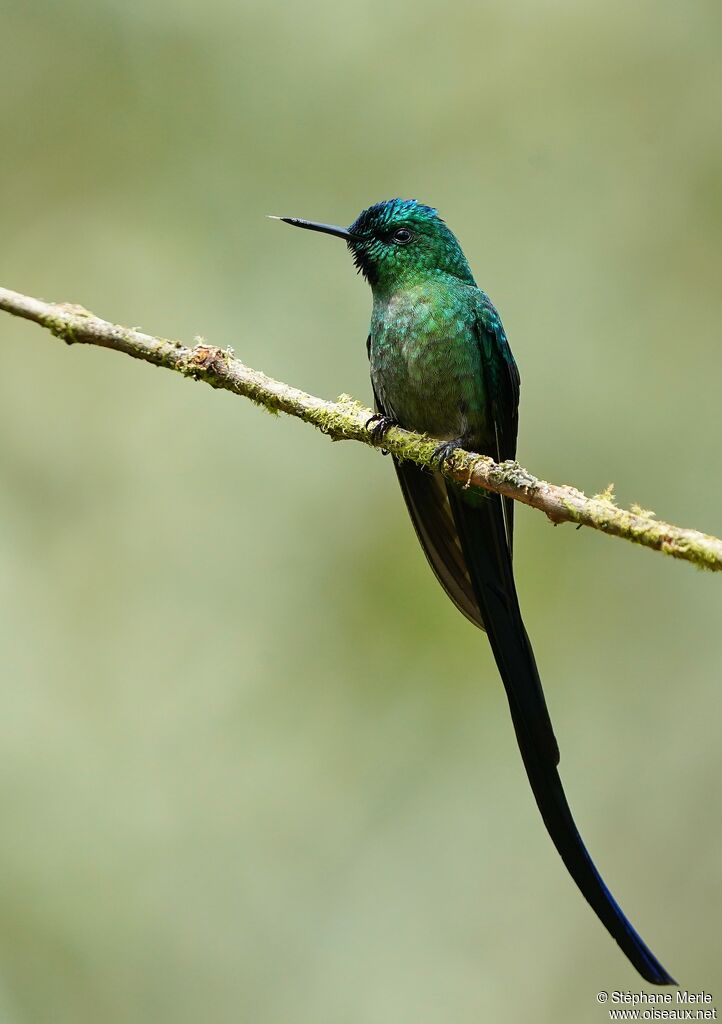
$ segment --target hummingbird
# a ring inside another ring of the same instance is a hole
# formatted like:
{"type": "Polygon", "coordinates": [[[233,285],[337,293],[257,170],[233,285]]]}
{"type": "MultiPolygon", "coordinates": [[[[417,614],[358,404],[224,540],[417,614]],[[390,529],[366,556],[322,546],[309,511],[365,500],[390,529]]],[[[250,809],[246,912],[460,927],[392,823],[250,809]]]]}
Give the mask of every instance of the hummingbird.
{"type": "Polygon", "coordinates": [[[372,288],[373,304],[367,349],[376,412],[366,425],[377,443],[395,425],[439,439],[430,470],[395,459],[395,471],[419,542],[438,581],[460,612],[487,635],[507,696],[517,741],[535,800],[554,845],[585,899],[642,977],[656,986],[676,984],[625,916],[598,872],[576,827],[558,772],[559,753],[532,647],[522,619],[512,565],[514,502],[495,493],[471,490],[443,477],[441,468],[457,447],[474,451],[500,462],[516,458],[520,377],[500,316],[488,296],[478,287],[461,246],[436,209],[413,200],[396,198],[370,206],[347,228],[290,217],[275,218],[291,225],[344,239],[358,269],[372,288]]]}

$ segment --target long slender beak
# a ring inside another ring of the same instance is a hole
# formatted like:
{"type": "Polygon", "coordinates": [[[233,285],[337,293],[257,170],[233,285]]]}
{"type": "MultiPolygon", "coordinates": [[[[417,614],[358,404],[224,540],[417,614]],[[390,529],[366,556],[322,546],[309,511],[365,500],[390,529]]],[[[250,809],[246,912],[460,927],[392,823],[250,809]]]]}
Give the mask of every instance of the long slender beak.
{"type": "Polygon", "coordinates": [[[274,219],[282,221],[290,225],[335,236],[340,237],[348,241],[357,239],[359,236],[352,234],[348,229],[338,226],[315,222],[303,219],[290,217],[281,217],[269,215],[270,219],[274,219]]]}

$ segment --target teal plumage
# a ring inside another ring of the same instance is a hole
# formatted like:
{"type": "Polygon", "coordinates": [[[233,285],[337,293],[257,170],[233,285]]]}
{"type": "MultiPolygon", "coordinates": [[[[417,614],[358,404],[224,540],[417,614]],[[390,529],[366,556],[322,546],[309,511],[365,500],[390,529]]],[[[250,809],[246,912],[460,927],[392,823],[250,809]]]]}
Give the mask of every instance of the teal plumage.
{"type": "Polygon", "coordinates": [[[370,332],[370,358],[372,383],[380,404],[391,418],[399,422],[418,424],[416,428],[440,439],[449,440],[471,433],[480,434],[486,430],[487,395],[478,383],[483,379],[479,346],[470,346],[467,341],[476,321],[477,291],[473,285],[463,285],[441,276],[431,281],[412,285],[397,293],[375,293],[370,332]]]}
{"type": "MultiPolygon", "coordinates": [[[[373,292],[373,307],[367,347],[377,413],[369,427],[379,439],[392,423],[439,438],[435,461],[438,468],[455,448],[462,446],[502,461],[516,457],[520,378],[499,315],[488,297],[477,286],[458,241],[434,209],[412,200],[394,199],[368,208],[348,229],[290,218],[281,218],[294,225],[343,237],[373,292]]],[[[473,492],[408,463],[396,463],[396,471],[415,530],[430,565],[451,600],[468,619],[486,631],[506,692],[520,750],[538,807],[559,854],[590,905],[641,975],[653,984],[676,984],[623,914],[598,873],[576,829],[557,771],[559,755],[534,656],[521,616],[512,569],[513,503],[495,494],[473,492]]]]}

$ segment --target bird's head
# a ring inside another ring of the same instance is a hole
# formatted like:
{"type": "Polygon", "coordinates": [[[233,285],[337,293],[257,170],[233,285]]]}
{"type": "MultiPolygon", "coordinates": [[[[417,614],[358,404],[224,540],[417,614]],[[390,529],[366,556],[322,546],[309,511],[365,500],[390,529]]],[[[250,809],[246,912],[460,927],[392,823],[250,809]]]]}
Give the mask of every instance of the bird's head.
{"type": "Polygon", "coordinates": [[[376,204],[363,211],[348,229],[289,217],[278,218],[292,225],[341,237],[346,241],[356,264],[375,291],[385,292],[394,291],[398,287],[442,275],[452,276],[472,285],[474,281],[469,266],[456,238],[435,210],[414,200],[393,199],[376,204]]]}

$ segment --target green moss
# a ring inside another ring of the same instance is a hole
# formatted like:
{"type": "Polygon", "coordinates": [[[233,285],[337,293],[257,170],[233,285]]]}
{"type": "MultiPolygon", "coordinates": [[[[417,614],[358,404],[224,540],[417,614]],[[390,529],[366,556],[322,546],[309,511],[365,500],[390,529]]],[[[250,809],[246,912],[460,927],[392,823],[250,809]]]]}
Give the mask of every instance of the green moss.
{"type": "Polygon", "coordinates": [[[631,503],[630,508],[631,512],[637,515],[641,516],[645,518],[652,518],[655,516],[655,512],[649,509],[645,509],[636,503],[631,503]]]}
{"type": "Polygon", "coordinates": [[[66,319],[60,316],[48,315],[43,320],[43,325],[54,335],[69,345],[77,342],[77,338],[72,328],[66,319]]]}
{"type": "Polygon", "coordinates": [[[592,500],[603,502],[615,507],[615,502],[614,483],[609,483],[603,492],[593,495],[592,500]]]}

